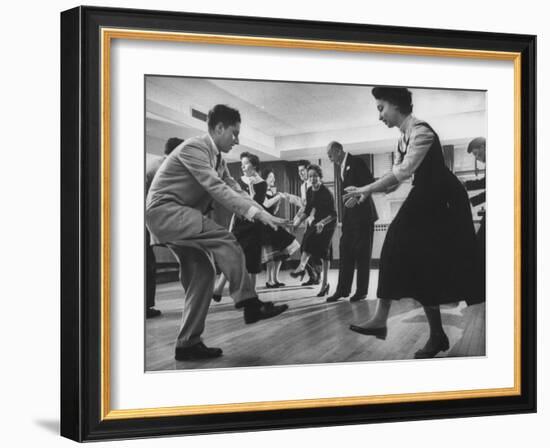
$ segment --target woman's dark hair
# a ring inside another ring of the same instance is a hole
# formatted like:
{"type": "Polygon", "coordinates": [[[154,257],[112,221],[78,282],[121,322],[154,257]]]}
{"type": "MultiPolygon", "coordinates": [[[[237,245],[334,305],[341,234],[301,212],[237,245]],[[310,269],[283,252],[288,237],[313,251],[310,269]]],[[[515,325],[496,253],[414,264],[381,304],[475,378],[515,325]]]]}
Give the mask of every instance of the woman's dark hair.
{"type": "Polygon", "coordinates": [[[251,153],[247,152],[244,152],[240,154],[240,159],[247,158],[256,171],[257,172],[261,171],[260,170],[260,161],[259,157],[251,153]]]}
{"type": "Polygon", "coordinates": [[[311,170],[315,171],[320,178],[322,179],[323,177],[322,170],[320,166],[315,164],[310,164],[307,168],[308,172],[311,170]]]}
{"type": "Polygon", "coordinates": [[[413,108],[412,99],[412,95],[410,91],[406,88],[388,87],[374,87],[372,90],[372,95],[378,100],[384,100],[396,106],[402,114],[408,115],[412,112],[413,108]]]}
{"type": "Polygon", "coordinates": [[[261,177],[265,180],[267,180],[267,177],[270,175],[268,174],[274,173],[273,169],[269,168],[266,168],[262,170],[261,177]]]}

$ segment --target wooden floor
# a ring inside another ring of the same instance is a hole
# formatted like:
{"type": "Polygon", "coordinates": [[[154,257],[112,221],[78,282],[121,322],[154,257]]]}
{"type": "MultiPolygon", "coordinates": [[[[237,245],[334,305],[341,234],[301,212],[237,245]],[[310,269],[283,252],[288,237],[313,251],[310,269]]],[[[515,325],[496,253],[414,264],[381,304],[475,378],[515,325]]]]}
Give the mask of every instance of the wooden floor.
{"type": "MultiPolygon", "coordinates": [[[[363,323],[375,312],[378,271],[374,269],[371,273],[369,299],[351,304],[347,298],[331,304],[325,302],[325,298],[316,298],[319,287],[302,287],[285,272],[279,278],[289,286],[277,290],[265,289],[265,279],[262,273],[258,277],[258,290],[260,299],[289,304],[289,310],[277,317],[245,326],[241,310],[235,310],[231,297],[225,296],[220,303],[212,302],[203,336],[206,345],[223,348],[224,353],[222,357],[210,360],[178,362],[174,360],[174,346],[183,307],[183,289],[179,283],[158,284],[157,290],[156,307],[162,311],[161,317],[146,320],[146,370],[204,369],[234,367],[393,360],[411,359],[419,348],[423,347],[427,339],[428,324],[422,309],[415,301],[407,299],[393,302],[388,325],[388,335],[385,341],[355,333],[349,330],[349,323],[363,323]]],[[[444,329],[450,340],[450,350],[437,356],[445,357],[485,356],[485,304],[467,307],[463,301],[454,305],[444,305],[441,310],[444,329]]],[[[337,270],[331,270],[329,276],[332,292],[337,281],[337,270]]]]}

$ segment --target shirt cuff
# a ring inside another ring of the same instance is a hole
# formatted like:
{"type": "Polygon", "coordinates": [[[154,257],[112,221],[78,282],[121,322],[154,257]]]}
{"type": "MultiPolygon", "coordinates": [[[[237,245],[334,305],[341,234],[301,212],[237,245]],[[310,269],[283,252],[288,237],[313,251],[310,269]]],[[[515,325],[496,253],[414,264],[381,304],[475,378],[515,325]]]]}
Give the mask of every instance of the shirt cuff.
{"type": "Polygon", "coordinates": [[[245,215],[245,218],[251,221],[252,221],[255,216],[261,211],[258,207],[252,206],[248,209],[248,210],[245,215]]]}

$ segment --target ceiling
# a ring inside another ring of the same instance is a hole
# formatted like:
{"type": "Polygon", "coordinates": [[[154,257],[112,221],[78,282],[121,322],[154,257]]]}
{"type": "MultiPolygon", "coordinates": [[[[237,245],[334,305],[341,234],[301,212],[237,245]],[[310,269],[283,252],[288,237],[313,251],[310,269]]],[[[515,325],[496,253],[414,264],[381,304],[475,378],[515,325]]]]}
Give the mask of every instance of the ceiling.
{"type": "MultiPolygon", "coordinates": [[[[275,157],[284,152],[313,151],[325,146],[331,140],[339,140],[351,145],[361,145],[365,140],[394,142],[396,137],[395,130],[388,129],[379,121],[374,99],[371,94],[372,86],[264,81],[148,76],[146,80],[147,89],[146,95],[149,102],[172,112],[170,120],[185,127],[202,126],[204,131],[204,123],[198,123],[189,114],[192,107],[206,113],[214,105],[220,103],[231,105],[240,111],[242,120],[241,129],[241,144],[258,148],[265,153],[275,157]]],[[[475,114],[485,116],[486,98],[485,92],[452,90],[411,88],[415,114],[432,123],[475,114]]],[[[166,115],[171,114],[159,112],[155,116],[166,115]]]]}

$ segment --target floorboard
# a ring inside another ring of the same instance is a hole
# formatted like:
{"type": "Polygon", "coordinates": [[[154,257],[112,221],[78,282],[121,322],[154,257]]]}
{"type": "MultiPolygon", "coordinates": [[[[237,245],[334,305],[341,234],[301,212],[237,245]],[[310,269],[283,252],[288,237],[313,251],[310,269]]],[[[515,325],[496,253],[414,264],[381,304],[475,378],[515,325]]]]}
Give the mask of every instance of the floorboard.
{"type": "MultiPolygon", "coordinates": [[[[349,330],[350,323],[363,324],[375,312],[378,271],[372,270],[370,289],[368,299],[351,304],[347,298],[334,303],[326,303],[325,298],[317,298],[318,287],[302,287],[286,273],[281,273],[281,280],[289,286],[275,290],[258,288],[260,299],[289,304],[289,310],[277,317],[245,326],[241,311],[234,308],[231,298],[225,295],[220,303],[212,302],[207,319],[203,338],[206,345],[221,347],[224,352],[222,357],[210,360],[178,362],[174,360],[174,345],[181,317],[184,293],[180,284],[175,282],[157,285],[156,307],[163,312],[161,316],[145,321],[146,344],[146,370],[204,369],[237,367],[402,360],[413,358],[415,352],[425,344],[428,336],[428,325],[421,306],[411,298],[393,302],[388,323],[388,337],[384,340],[358,334],[349,330]]],[[[467,307],[464,301],[456,304],[441,307],[443,325],[450,342],[450,350],[444,353],[438,353],[438,357],[485,356],[485,304],[467,307]]],[[[337,281],[337,270],[331,270],[328,274],[332,292],[337,281]]],[[[266,284],[262,274],[258,278],[258,285],[266,284]]]]}

